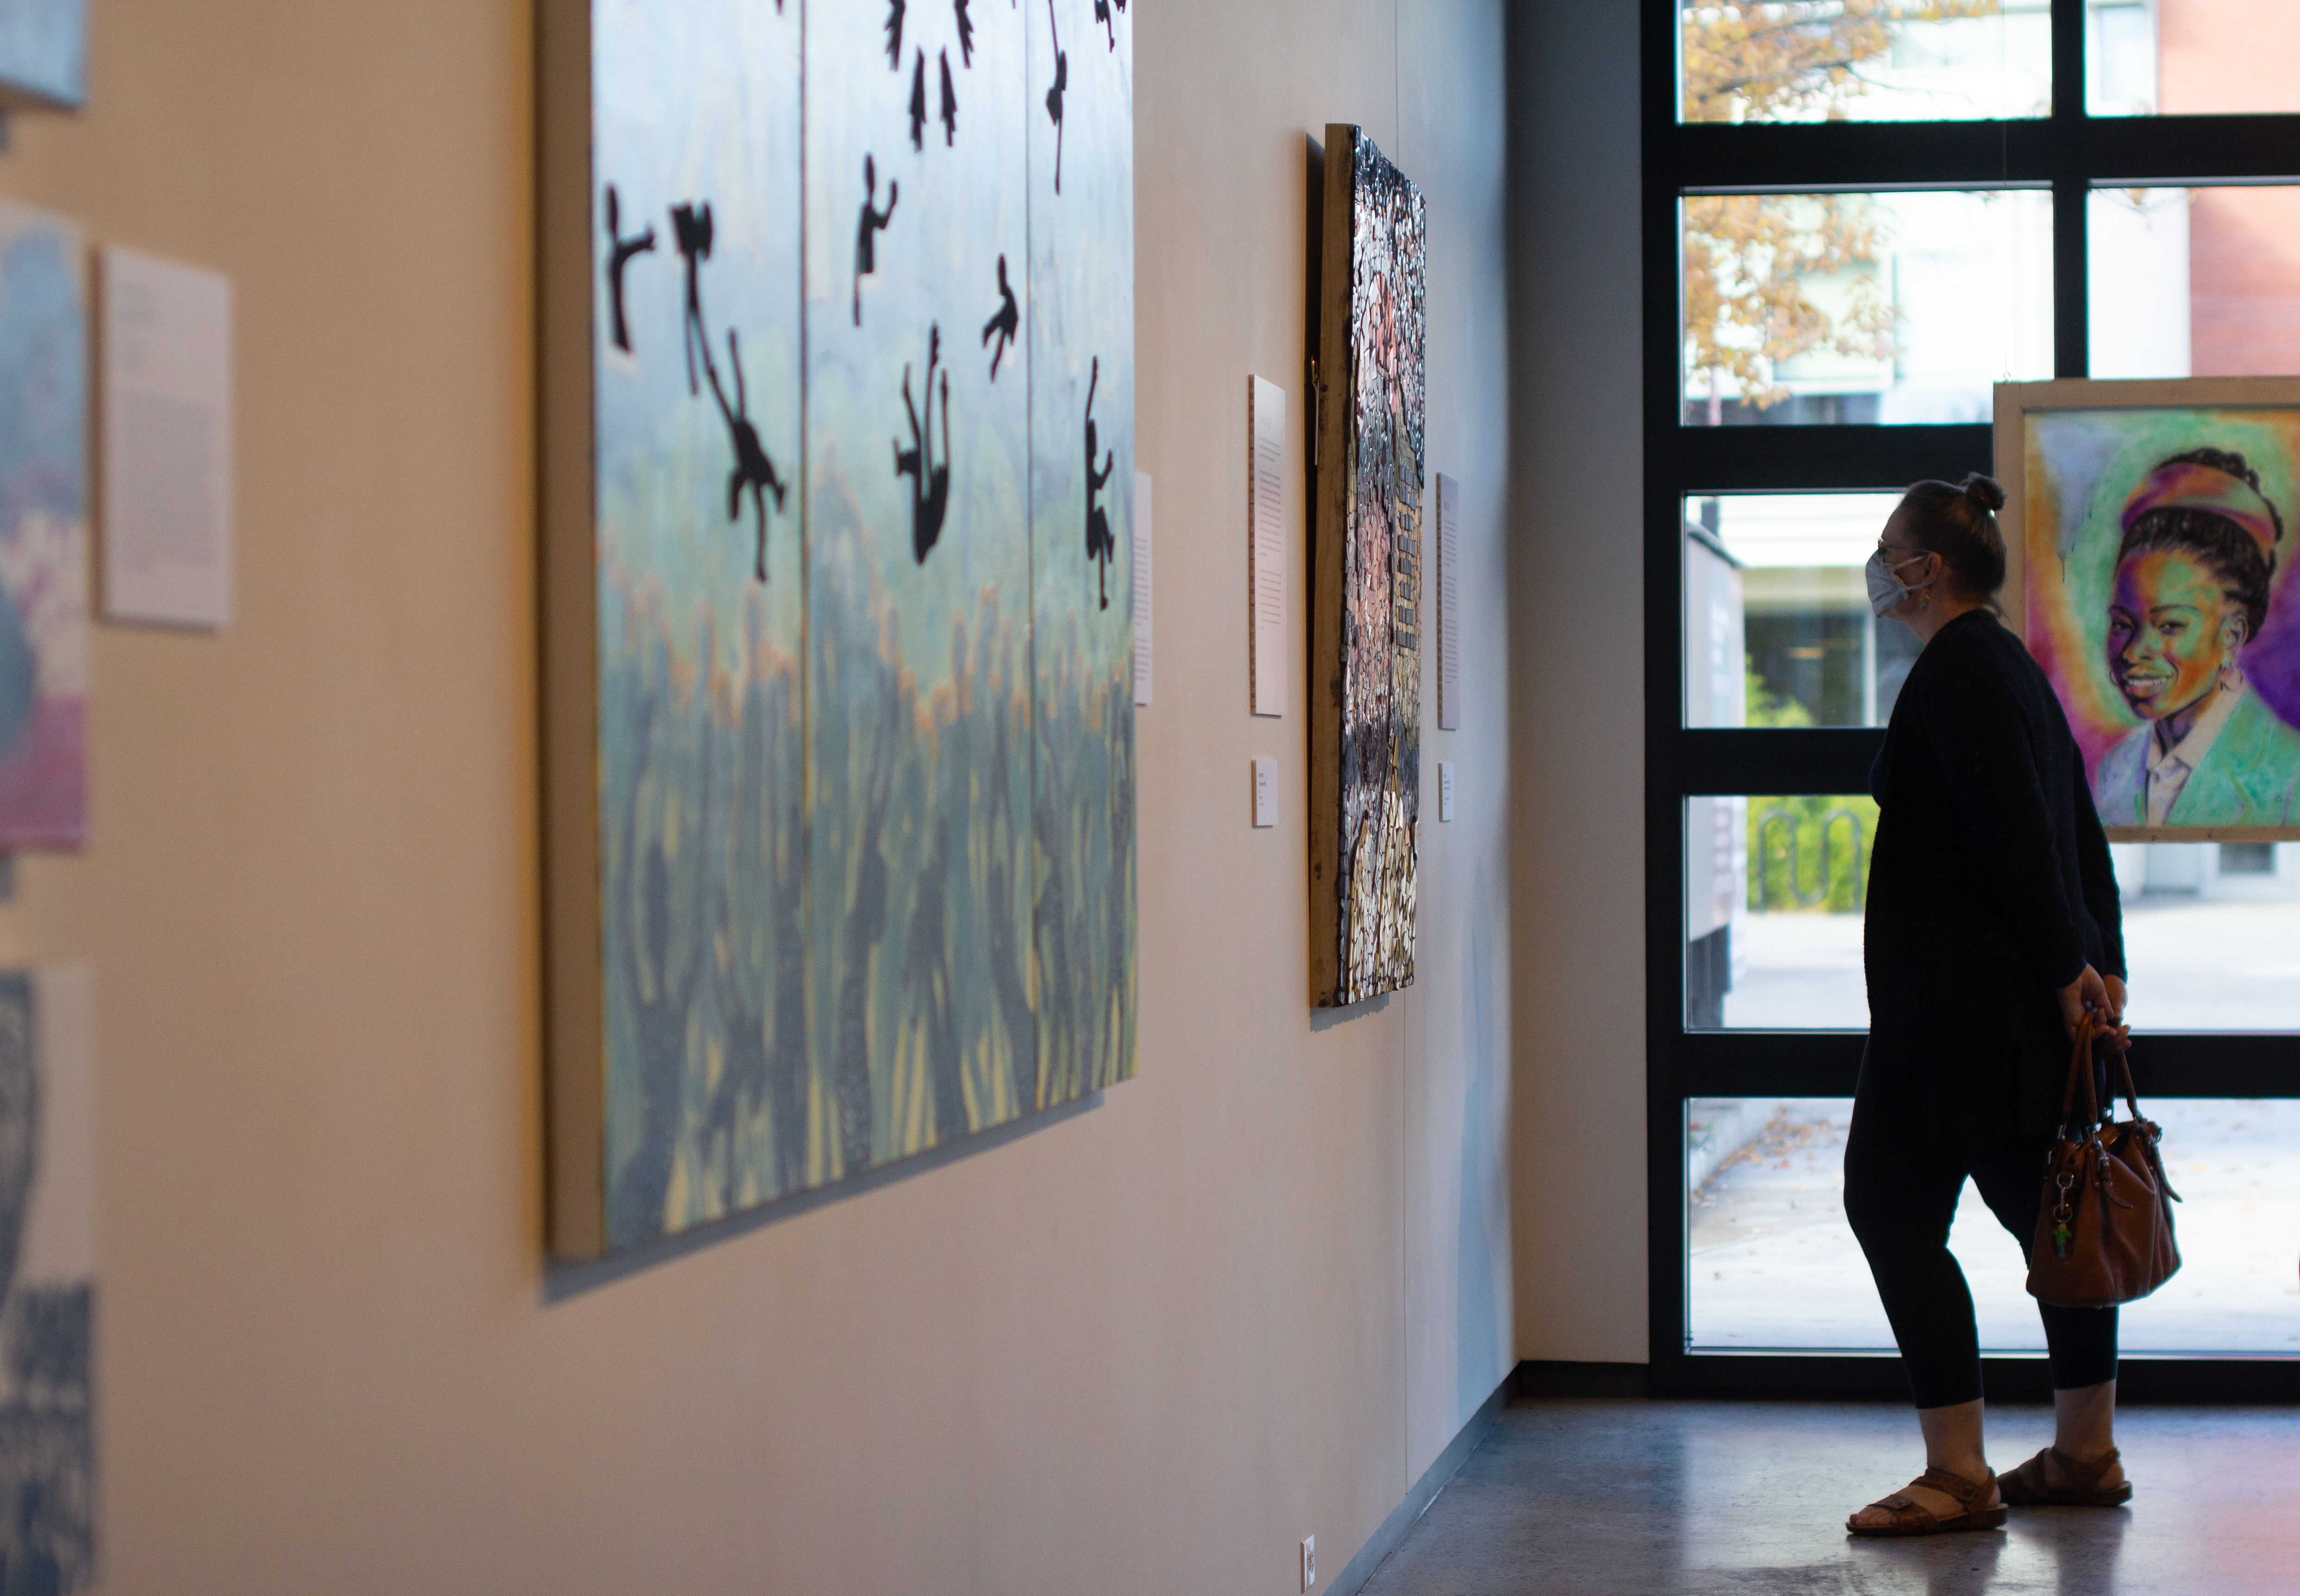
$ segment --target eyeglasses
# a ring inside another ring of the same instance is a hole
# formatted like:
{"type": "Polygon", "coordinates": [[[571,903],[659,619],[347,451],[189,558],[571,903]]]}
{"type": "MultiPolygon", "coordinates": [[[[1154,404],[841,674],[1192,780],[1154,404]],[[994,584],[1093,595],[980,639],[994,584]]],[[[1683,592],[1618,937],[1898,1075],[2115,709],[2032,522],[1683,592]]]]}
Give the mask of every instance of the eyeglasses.
{"type": "Polygon", "coordinates": [[[1916,559],[1929,556],[1934,551],[1888,544],[1880,539],[1875,551],[1891,569],[1916,559]]]}

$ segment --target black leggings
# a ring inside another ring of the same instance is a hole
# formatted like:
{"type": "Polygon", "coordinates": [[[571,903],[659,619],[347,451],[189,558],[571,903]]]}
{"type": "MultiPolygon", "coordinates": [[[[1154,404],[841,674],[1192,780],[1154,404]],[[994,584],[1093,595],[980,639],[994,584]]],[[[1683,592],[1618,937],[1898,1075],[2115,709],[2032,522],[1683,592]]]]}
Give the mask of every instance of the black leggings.
{"type": "MultiPolygon", "coordinates": [[[[1972,1177],[1988,1206],[2026,1252],[2035,1235],[2048,1136],[2015,1136],[1964,1148],[1946,1139],[1929,1140],[1906,1119],[1863,1099],[1856,1099],[1845,1158],[1845,1208],[1852,1228],[1866,1255],[1903,1358],[1919,1409],[1958,1405],[1983,1396],[1978,1336],[1969,1287],[1946,1241],[1966,1177],[1972,1177]]],[[[2039,1303],[2054,1390],[2080,1389],[2112,1380],[2116,1374],[2117,1309],[2061,1308],[2039,1303]]]]}

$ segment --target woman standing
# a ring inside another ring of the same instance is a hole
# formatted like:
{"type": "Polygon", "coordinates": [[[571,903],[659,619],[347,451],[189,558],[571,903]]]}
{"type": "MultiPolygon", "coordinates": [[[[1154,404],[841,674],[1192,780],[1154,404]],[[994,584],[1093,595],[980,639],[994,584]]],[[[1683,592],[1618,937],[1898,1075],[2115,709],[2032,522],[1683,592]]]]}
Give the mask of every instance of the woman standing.
{"type": "Polygon", "coordinates": [[[2079,751],[2055,695],[2021,643],[1997,621],[1993,597],[2006,574],[1997,483],[1975,475],[1961,488],[1933,480],[1912,487],[1888,522],[1867,572],[1873,610],[1908,624],[1924,645],[1897,698],[1871,782],[1880,813],[1868,890],[1864,955],[1871,1018],[1846,1157],[1846,1213],[1869,1260],[1910,1377],[1928,1458],[1921,1476],[1847,1520],[1855,1535],[1906,1535],[2002,1526],[2007,1502],[2111,1505],[2129,1499],[2112,1435],[2117,1311],[2041,1307],[2055,1396],[2055,1443],[1999,1482],[1984,1459],[1980,1361],[1971,1293],[1946,1241],[1967,1177],[2025,1251],[2035,1233],[2045,1154],[2060,1112],[2070,1036],[2088,1008],[2118,1027],[2125,1002],[2120,915],[2109,855],[2079,751]]]}

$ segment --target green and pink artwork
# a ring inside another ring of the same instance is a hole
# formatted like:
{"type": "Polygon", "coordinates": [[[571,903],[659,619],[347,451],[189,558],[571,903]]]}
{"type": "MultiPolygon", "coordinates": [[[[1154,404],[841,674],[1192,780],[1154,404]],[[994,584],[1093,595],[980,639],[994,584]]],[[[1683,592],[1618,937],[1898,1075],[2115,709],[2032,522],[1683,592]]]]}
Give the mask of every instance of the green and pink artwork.
{"type": "Polygon", "coordinates": [[[2300,832],[2300,589],[2291,579],[2295,516],[2300,514],[2300,393],[2284,405],[2214,403],[2029,408],[2021,417],[2021,507],[2025,638],[2057,689],[2083,749],[2097,808],[2112,834],[2161,838],[2300,832]]]}
{"type": "Polygon", "coordinates": [[[1132,426],[1131,34],[1124,0],[781,6],[749,0],[595,1],[546,13],[546,537],[555,1249],[577,1258],[629,1247],[843,1181],[1086,1096],[1133,1074],[1135,957],[1129,530],[1132,426]]]}
{"type": "Polygon", "coordinates": [[[85,835],[85,725],[88,668],[88,335],[86,288],[79,230],[65,220],[0,200],[0,849],[79,848],[85,835]]]}

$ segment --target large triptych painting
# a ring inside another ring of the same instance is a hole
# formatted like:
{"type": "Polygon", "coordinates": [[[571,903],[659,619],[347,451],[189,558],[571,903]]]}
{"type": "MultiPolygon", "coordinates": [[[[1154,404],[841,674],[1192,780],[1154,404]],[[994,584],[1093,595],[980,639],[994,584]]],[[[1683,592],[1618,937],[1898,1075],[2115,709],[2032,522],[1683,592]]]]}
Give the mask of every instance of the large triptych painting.
{"type": "Polygon", "coordinates": [[[1315,517],[1312,556],[1311,853],[1312,999],[1321,1006],[1348,1006],[1411,984],[1414,972],[1419,815],[1424,382],[1425,205],[1418,190],[1355,126],[1327,128],[1320,280],[1319,406],[1315,517]]]}
{"type": "Polygon", "coordinates": [[[594,0],[556,7],[546,25],[546,546],[554,1248],[588,1257],[831,1183],[1088,1094],[1132,1074],[1135,970],[1129,493],[1132,428],[1131,37],[1124,0],[802,4],[731,0],[594,0]]]}
{"type": "Polygon", "coordinates": [[[2112,838],[2156,840],[2300,837],[2300,587],[2292,581],[2294,530],[2300,514],[2300,379],[2211,379],[2171,382],[2062,381],[1999,388],[1998,456],[2008,491],[2007,533],[2017,552],[2015,621],[2056,689],[2084,753],[2097,808],[2112,838]]]}

